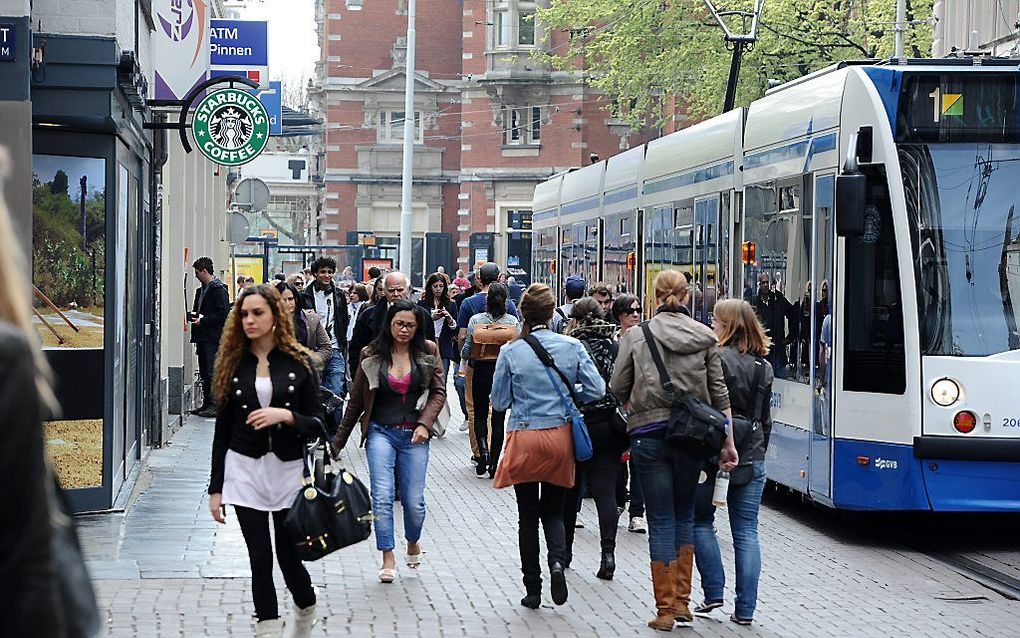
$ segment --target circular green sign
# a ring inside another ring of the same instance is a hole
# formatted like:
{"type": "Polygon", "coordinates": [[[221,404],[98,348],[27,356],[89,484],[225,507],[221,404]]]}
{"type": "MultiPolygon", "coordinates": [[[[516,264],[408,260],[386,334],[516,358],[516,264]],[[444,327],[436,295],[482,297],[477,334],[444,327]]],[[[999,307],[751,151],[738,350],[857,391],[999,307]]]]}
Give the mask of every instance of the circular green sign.
{"type": "Polygon", "coordinates": [[[203,154],[211,160],[221,165],[238,166],[251,161],[265,149],[269,136],[269,116],[261,102],[246,90],[227,88],[210,93],[199,103],[194,112],[192,124],[192,131],[197,145],[203,154]]]}

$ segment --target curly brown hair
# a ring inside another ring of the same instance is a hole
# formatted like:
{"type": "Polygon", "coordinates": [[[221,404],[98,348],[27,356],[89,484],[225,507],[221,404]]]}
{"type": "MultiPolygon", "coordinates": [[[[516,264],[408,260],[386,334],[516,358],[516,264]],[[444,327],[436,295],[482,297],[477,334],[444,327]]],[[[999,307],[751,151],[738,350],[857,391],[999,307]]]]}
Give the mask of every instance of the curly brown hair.
{"type": "Polygon", "coordinates": [[[227,317],[217,353],[213,387],[216,401],[221,406],[226,406],[231,388],[231,381],[244,355],[250,348],[250,340],[243,330],[240,309],[245,299],[250,296],[259,295],[266,301],[272,312],[274,320],[276,347],[302,364],[312,373],[311,352],[296,340],[293,323],[280,294],[275,287],[263,283],[245,289],[238,297],[227,317]]]}

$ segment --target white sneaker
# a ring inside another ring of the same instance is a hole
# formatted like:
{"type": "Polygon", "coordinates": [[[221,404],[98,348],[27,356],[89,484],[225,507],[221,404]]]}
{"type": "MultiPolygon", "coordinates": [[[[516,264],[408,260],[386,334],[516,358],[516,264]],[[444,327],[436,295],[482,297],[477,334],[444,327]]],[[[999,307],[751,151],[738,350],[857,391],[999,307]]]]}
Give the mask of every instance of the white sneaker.
{"type": "Polygon", "coordinates": [[[459,431],[462,432],[467,432],[468,428],[468,425],[466,420],[462,421],[462,422],[459,427],[459,431]]]}
{"type": "Polygon", "coordinates": [[[647,525],[645,519],[642,517],[631,517],[628,527],[628,531],[636,533],[647,533],[647,525]]]}

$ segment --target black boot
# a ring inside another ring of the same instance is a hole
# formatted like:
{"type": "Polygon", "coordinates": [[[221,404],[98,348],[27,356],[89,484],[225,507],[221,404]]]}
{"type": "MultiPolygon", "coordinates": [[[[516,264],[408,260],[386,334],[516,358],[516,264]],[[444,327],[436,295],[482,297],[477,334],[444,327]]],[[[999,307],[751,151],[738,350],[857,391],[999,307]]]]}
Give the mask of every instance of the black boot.
{"type": "Polygon", "coordinates": [[[567,601],[568,595],[567,585],[565,580],[564,567],[560,562],[556,561],[550,565],[551,594],[554,604],[561,605],[567,601]]]}
{"type": "Polygon", "coordinates": [[[542,581],[541,576],[524,576],[524,583],[526,591],[526,596],[521,599],[521,605],[531,609],[538,609],[541,604],[542,581]]]}
{"type": "Polygon", "coordinates": [[[612,580],[615,573],[615,559],[613,551],[603,551],[599,570],[596,575],[599,578],[605,580],[612,580]]]}

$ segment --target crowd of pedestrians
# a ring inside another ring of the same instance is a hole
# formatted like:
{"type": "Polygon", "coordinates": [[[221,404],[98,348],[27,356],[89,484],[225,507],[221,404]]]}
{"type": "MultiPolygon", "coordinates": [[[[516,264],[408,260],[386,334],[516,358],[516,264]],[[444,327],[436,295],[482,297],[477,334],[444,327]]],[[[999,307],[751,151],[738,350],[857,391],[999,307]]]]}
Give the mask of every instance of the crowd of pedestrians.
{"type": "MultiPolygon", "coordinates": [[[[330,257],[320,257],[306,270],[262,286],[243,282],[228,316],[225,286],[212,276],[212,264],[200,258],[194,265],[202,287],[196,292],[193,325],[222,329],[213,380],[210,363],[201,369],[212,378],[202,413],[217,412],[210,491],[211,515],[222,523],[227,503],[235,509],[251,559],[258,635],[279,635],[281,621],[273,587],[270,520],[276,534],[277,559],[295,606],[292,636],[309,635],[316,599],[306,570],[283,538],[281,526],[302,476],[301,460],[306,444],[328,435],[334,455],[347,448],[356,425],[367,460],[376,546],[381,555],[379,582],[391,583],[398,577],[394,507],[403,508],[403,563],[412,570],[421,567],[430,440],[444,435],[449,415],[447,388],[451,372],[468,433],[471,468],[498,489],[513,487],[518,511],[518,544],[524,588],[523,607],[540,607],[544,583],[539,533],[545,537],[549,592],[555,605],[566,602],[579,511],[587,497],[595,502],[601,551],[597,578],[611,582],[619,567],[616,558],[617,531],[624,512],[628,531],[648,534],[654,616],[647,625],[665,631],[723,606],[724,571],[714,526],[713,487],[721,472],[729,477],[728,505],[736,556],[736,605],[730,620],[744,625],[753,622],[760,568],[756,518],[765,480],[764,456],[771,424],[769,409],[773,371],[768,359],[770,341],[753,307],[746,300],[718,300],[710,327],[690,316],[691,289],[683,273],[667,270],[656,274],[646,308],[638,296],[572,275],[565,279],[561,306],[547,285],[522,286],[492,262],[452,278],[440,267],[415,290],[403,272],[372,270],[362,284],[330,257]],[[694,396],[726,415],[726,440],[709,460],[666,439],[677,396],[694,396]],[[701,574],[702,602],[690,602],[694,565],[701,574]],[[330,394],[347,403],[338,409],[322,410],[330,394]]],[[[209,350],[198,336],[199,360],[209,350]]]]}

